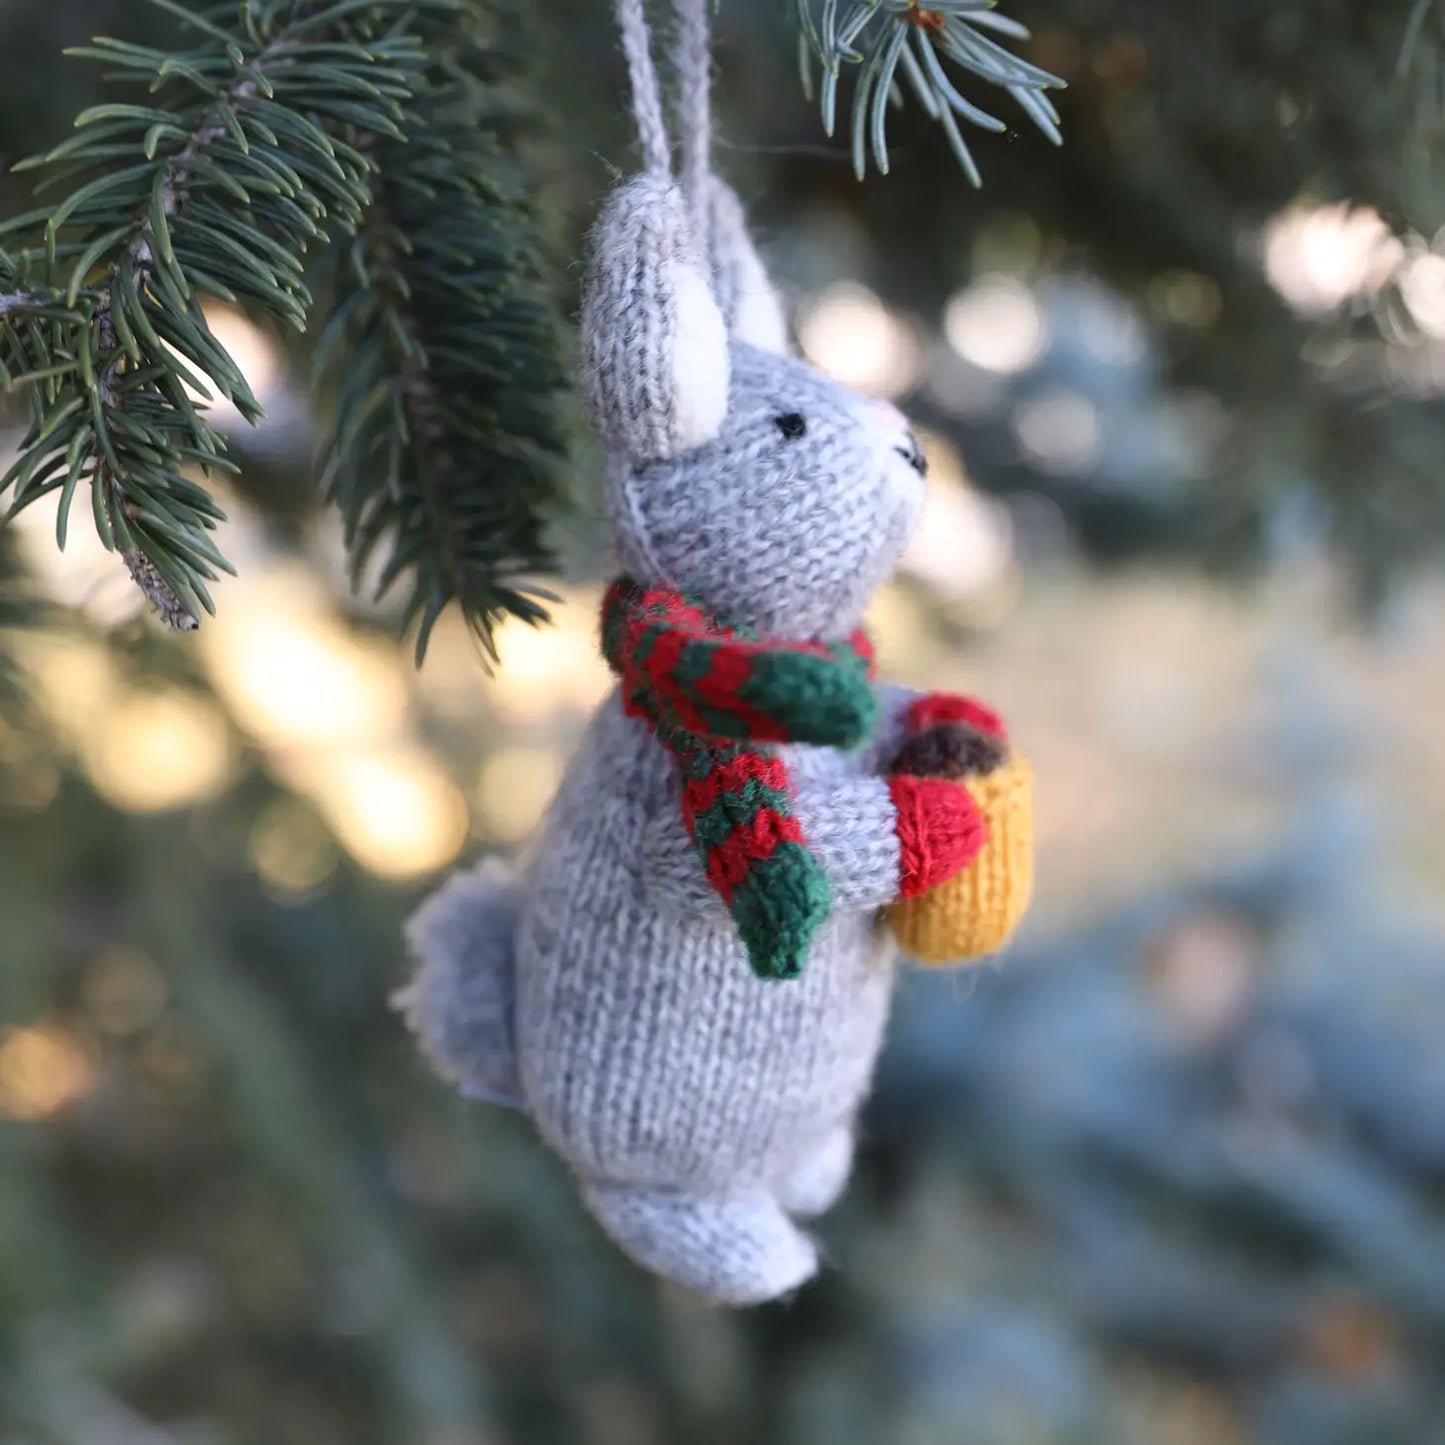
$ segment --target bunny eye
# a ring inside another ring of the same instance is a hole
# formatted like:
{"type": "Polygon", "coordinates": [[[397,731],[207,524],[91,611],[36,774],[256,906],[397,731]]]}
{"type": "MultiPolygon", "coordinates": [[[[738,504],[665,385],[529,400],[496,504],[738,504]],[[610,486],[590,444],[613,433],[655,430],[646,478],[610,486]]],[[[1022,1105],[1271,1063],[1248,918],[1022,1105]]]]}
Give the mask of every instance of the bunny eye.
{"type": "Polygon", "coordinates": [[[801,438],[807,431],[807,422],[803,415],[795,412],[776,415],[774,422],[783,437],[788,440],[795,440],[801,438]]]}

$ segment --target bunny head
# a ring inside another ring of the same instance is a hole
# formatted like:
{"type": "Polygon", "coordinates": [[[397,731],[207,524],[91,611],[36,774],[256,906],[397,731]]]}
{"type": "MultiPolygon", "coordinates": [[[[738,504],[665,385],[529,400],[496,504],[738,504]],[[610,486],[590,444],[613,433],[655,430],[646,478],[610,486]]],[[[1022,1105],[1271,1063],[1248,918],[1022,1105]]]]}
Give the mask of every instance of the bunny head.
{"type": "Polygon", "coordinates": [[[902,414],[888,404],[863,399],[788,354],[783,313],[746,231],[740,204],[723,182],[710,181],[705,257],[679,188],[664,178],[643,174],[615,191],[597,224],[582,311],[583,366],[595,417],[609,451],[607,502],[623,565],[633,577],[693,594],[714,613],[779,638],[839,638],[856,627],[873,592],[886,579],[917,520],[924,494],[922,453],[902,414]]]}

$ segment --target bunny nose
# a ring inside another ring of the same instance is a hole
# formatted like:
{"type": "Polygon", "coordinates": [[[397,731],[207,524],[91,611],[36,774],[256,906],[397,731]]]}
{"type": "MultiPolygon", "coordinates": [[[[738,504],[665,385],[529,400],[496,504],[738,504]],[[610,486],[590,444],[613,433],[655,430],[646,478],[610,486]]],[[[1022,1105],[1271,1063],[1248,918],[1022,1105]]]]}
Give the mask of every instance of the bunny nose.
{"type": "Polygon", "coordinates": [[[927,471],[927,460],[919,441],[909,426],[906,416],[895,406],[888,401],[876,400],[871,403],[877,416],[895,432],[901,432],[901,439],[892,449],[904,458],[920,476],[925,476],[927,471]]]}
{"type": "Polygon", "coordinates": [[[922,477],[927,475],[927,458],[919,442],[910,430],[906,435],[904,443],[893,449],[907,460],[910,466],[922,477]]]}

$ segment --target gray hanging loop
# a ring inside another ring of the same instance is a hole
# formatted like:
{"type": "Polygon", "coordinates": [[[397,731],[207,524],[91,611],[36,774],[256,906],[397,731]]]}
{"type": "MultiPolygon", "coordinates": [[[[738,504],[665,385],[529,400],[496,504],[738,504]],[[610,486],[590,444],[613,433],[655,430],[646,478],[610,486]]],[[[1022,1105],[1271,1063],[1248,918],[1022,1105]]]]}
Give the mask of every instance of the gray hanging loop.
{"type": "Polygon", "coordinates": [[[674,61],[678,82],[677,125],[682,158],[681,171],[682,186],[700,246],[707,246],[710,179],[710,149],[711,135],[710,86],[711,54],[709,12],[712,0],[675,0],[677,35],[674,61]]]}
{"type": "Polygon", "coordinates": [[[616,0],[615,10],[631,84],[633,117],[642,151],[645,170],[652,174],[665,177],[670,174],[669,144],[657,76],[652,57],[650,35],[643,0],[616,0]]]}

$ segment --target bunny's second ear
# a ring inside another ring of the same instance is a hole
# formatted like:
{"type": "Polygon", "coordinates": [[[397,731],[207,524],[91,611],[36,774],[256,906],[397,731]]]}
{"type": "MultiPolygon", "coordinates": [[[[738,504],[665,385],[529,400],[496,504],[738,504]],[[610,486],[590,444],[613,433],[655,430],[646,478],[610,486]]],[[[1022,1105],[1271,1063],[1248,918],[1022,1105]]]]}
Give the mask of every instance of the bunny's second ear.
{"type": "Polygon", "coordinates": [[[713,176],[709,196],[709,259],[713,268],[714,288],[731,334],[743,342],[776,354],[787,354],[789,347],[787,325],[783,305],[749,236],[745,213],[736,193],[723,181],[713,176]]]}
{"type": "Polygon", "coordinates": [[[622,185],[608,200],[593,232],[591,260],[583,295],[581,321],[583,369],[596,418],[606,440],[633,461],[660,460],[691,449],[717,435],[726,411],[729,377],[728,342],[722,315],[711,294],[705,262],[694,241],[681,191],[665,178],[642,175],[622,185]]]}

